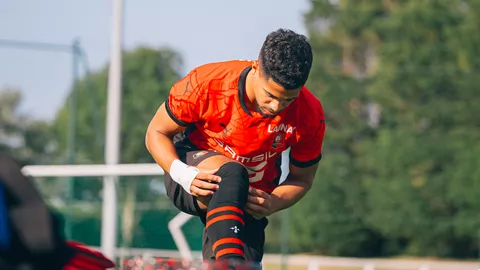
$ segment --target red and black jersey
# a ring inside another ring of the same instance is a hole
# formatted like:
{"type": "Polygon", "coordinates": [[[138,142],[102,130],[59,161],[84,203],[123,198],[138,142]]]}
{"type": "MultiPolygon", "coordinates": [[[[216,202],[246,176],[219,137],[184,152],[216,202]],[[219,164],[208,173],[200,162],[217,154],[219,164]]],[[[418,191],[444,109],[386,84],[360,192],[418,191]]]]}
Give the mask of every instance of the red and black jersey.
{"type": "Polygon", "coordinates": [[[167,112],[176,123],[182,126],[188,126],[186,135],[193,144],[200,149],[217,151],[243,164],[249,170],[251,186],[271,193],[277,185],[281,174],[280,169],[281,153],[290,147],[290,162],[294,165],[300,167],[308,167],[318,162],[321,158],[323,141],[325,130],[324,114],[320,101],[304,86],[297,98],[286,108],[273,118],[266,118],[259,114],[248,110],[244,102],[246,77],[254,61],[229,61],[227,62],[211,63],[196,68],[173,86],[166,103],[167,112]]]}

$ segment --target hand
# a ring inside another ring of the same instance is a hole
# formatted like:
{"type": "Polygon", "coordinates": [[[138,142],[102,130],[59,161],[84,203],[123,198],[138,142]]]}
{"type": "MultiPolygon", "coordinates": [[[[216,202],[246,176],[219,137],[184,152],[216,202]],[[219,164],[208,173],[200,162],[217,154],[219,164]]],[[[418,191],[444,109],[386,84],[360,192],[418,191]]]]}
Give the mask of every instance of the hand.
{"type": "Polygon", "coordinates": [[[245,207],[245,211],[257,219],[260,219],[271,214],[271,195],[261,190],[250,187],[249,190],[249,195],[245,207]]]}
{"type": "Polygon", "coordinates": [[[197,167],[200,171],[196,176],[192,183],[190,187],[190,191],[192,195],[199,197],[204,197],[213,195],[214,191],[218,190],[219,187],[218,184],[221,180],[220,176],[214,175],[219,169],[209,170],[205,170],[201,168],[197,167]]]}

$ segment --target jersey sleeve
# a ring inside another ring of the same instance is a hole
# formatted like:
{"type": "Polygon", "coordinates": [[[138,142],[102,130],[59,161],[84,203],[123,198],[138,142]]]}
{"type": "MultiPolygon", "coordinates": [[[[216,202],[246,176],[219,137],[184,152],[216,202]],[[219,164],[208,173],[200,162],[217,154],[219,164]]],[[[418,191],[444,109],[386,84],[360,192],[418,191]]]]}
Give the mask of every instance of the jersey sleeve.
{"type": "Polygon", "coordinates": [[[323,112],[320,108],[319,113],[313,116],[314,119],[309,118],[307,122],[303,122],[299,140],[296,144],[291,146],[290,153],[290,162],[295,166],[303,168],[311,166],[317,163],[321,160],[322,156],[322,149],[325,131],[326,127],[325,122],[323,115],[323,112]]]}
{"type": "Polygon", "coordinates": [[[294,165],[298,167],[303,168],[309,167],[319,162],[322,158],[322,153],[323,139],[325,132],[325,120],[320,120],[318,125],[310,130],[308,132],[301,141],[291,147],[290,152],[290,162],[294,165]]]}
{"type": "Polygon", "coordinates": [[[201,111],[205,104],[204,105],[206,99],[202,80],[199,77],[198,70],[194,69],[186,76],[173,85],[167,98],[165,106],[168,114],[178,125],[185,126],[200,121],[201,117],[201,111]]]}

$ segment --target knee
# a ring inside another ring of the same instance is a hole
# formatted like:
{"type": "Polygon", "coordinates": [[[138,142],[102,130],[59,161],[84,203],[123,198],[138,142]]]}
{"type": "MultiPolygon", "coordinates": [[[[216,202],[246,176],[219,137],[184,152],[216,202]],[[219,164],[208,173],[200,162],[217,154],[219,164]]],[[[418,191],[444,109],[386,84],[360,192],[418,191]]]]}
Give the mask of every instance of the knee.
{"type": "Polygon", "coordinates": [[[246,168],[240,164],[236,162],[228,162],[220,167],[216,174],[216,175],[220,176],[222,180],[219,184],[219,189],[216,193],[226,194],[225,198],[230,197],[232,198],[235,197],[241,201],[245,201],[248,195],[249,181],[248,172],[246,168]]]}
{"type": "Polygon", "coordinates": [[[245,184],[248,188],[249,182],[249,178],[247,169],[242,165],[236,162],[228,162],[221,166],[217,172],[218,173],[214,173],[222,178],[221,184],[222,183],[224,183],[224,185],[237,184],[244,186],[245,184]]]}

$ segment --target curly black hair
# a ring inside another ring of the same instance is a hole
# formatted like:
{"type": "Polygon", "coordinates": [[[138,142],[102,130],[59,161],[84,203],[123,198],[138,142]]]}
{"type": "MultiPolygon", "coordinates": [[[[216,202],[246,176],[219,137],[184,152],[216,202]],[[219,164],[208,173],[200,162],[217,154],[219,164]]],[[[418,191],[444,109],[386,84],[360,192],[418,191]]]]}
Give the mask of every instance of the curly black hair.
{"type": "Polygon", "coordinates": [[[313,58],[311,46],[306,36],[298,34],[291,30],[287,29],[279,29],[268,34],[262,46],[259,57],[259,64],[267,78],[271,78],[275,82],[281,85],[287,90],[296,89],[304,85],[308,78],[312,64],[313,58]]]}

